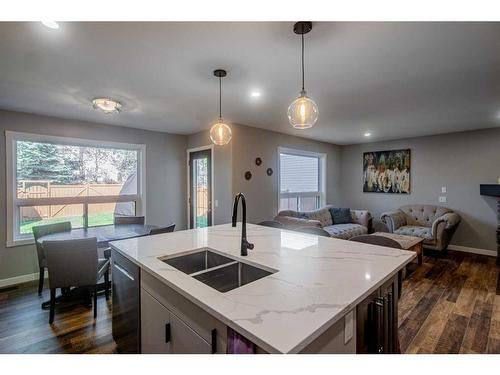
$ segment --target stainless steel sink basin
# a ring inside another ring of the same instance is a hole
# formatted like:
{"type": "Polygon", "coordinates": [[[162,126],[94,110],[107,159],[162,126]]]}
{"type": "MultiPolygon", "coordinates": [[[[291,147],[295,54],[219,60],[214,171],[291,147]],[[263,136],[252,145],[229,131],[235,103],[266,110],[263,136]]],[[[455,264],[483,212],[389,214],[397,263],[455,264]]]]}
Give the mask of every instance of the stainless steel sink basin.
{"type": "Polygon", "coordinates": [[[164,262],[181,271],[187,274],[191,274],[235,261],[233,259],[223,256],[206,248],[195,252],[184,255],[181,255],[169,258],[170,257],[159,258],[164,262]]]}
{"type": "Polygon", "coordinates": [[[267,270],[263,268],[244,263],[217,253],[208,248],[204,248],[197,251],[191,252],[187,254],[170,257],[161,257],[160,260],[189,275],[199,281],[223,293],[237,288],[277,272],[276,270],[267,270]]]}
{"type": "Polygon", "coordinates": [[[237,288],[267,276],[274,273],[245,263],[234,261],[233,263],[200,273],[193,276],[194,278],[215,289],[223,293],[237,288]]]}

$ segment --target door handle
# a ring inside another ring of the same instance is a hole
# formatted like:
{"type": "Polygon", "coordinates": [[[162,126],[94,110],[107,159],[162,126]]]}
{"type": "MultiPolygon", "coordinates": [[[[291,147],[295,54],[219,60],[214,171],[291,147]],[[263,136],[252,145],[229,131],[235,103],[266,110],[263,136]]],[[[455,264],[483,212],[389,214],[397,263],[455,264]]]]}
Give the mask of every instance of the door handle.
{"type": "Polygon", "coordinates": [[[170,323],[166,323],[165,326],[165,343],[169,343],[171,339],[171,330],[170,323]]]}
{"type": "Polygon", "coordinates": [[[376,353],[384,353],[385,326],[385,322],[384,320],[385,316],[384,312],[385,308],[385,299],[380,297],[376,297],[374,303],[375,301],[375,306],[376,314],[375,312],[376,320],[375,318],[376,330],[376,353]]]}
{"type": "Polygon", "coordinates": [[[114,263],[114,267],[121,273],[131,280],[131,281],[135,281],[134,277],[128,272],[123,268],[118,265],[119,264],[114,263]]]}
{"type": "Polygon", "coordinates": [[[212,354],[215,354],[217,351],[217,331],[216,329],[212,329],[211,334],[211,350],[212,354]]]}

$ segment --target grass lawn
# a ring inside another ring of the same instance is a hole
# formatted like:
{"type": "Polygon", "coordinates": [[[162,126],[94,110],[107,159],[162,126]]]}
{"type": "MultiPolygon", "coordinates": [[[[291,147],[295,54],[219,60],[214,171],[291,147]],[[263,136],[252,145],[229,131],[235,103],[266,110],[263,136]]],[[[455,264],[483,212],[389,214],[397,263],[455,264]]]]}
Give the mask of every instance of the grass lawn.
{"type": "Polygon", "coordinates": [[[208,226],[207,217],[203,216],[197,216],[196,220],[197,226],[197,228],[204,228],[208,226]]]}
{"type": "MultiPolygon", "coordinates": [[[[27,234],[32,233],[32,229],[34,226],[50,224],[67,221],[71,222],[73,228],[79,228],[83,227],[83,218],[80,216],[74,216],[68,217],[55,218],[39,220],[27,221],[23,222],[20,226],[20,234],[27,234]]],[[[89,227],[94,226],[111,225],[114,221],[114,213],[110,212],[108,213],[104,213],[90,214],[88,218],[88,223],[89,227]]]]}

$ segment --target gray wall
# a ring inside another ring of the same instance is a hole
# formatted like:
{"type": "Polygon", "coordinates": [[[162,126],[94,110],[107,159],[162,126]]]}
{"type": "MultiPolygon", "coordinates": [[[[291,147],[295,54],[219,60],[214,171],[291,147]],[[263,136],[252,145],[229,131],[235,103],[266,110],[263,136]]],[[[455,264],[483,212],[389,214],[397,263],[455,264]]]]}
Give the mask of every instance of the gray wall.
{"type": "MultiPolygon", "coordinates": [[[[218,207],[214,208],[215,224],[229,223],[231,219],[232,209],[232,200],[235,194],[241,192],[245,194],[247,201],[247,220],[254,223],[271,219],[276,215],[278,203],[277,197],[278,181],[278,174],[274,173],[271,177],[266,175],[266,168],[271,167],[276,173],[278,164],[277,151],[279,146],[323,153],[327,153],[327,203],[339,202],[340,190],[338,175],[340,174],[340,147],[330,144],[237,124],[232,124],[232,140],[230,144],[225,146],[215,146],[214,151],[215,196],[213,200],[218,200],[218,207]],[[254,174],[250,181],[244,180],[244,174],[248,169],[254,174]],[[263,163],[259,167],[255,165],[255,157],[262,157],[263,163]]],[[[188,146],[192,148],[210,144],[208,130],[188,137],[188,146]]]]}
{"type": "Polygon", "coordinates": [[[247,199],[247,221],[256,223],[265,220],[270,220],[278,213],[278,146],[327,154],[327,165],[326,198],[328,203],[340,203],[340,147],[335,145],[251,127],[237,125],[233,125],[233,142],[232,183],[233,195],[239,192],[244,193],[247,199]],[[247,170],[251,171],[253,176],[249,181],[245,180],[244,174],[247,170]],[[255,165],[255,157],[261,157],[263,161],[260,167],[255,165]],[[270,177],[265,173],[269,166],[276,172],[270,177]]]}
{"type": "Polygon", "coordinates": [[[11,214],[6,212],[5,130],[51,135],[103,140],[119,142],[146,144],[146,188],[147,192],[146,213],[148,222],[161,225],[173,222],[177,223],[179,229],[185,228],[186,218],[185,202],[186,198],[186,177],[185,158],[187,137],[184,136],[105,125],[14,112],[0,111],[0,174],[2,183],[0,185],[0,280],[36,272],[38,268],[34,245],[6,248],[6,215],[11,214]]]}
{"type": "Polygon", "coordinates": [[[341,147],[341,173],[339,177],[342,187],[342,205],[363,207],[370,210],[375,217],[379,218],[382,212],[394,209],[401,205],[419,203],[439,205],[452,208],[462,216],[462,221],[451,243],[456,245],[483,249],[496,250],[496,203],[495,198],[480,196],[478,186],[482,183],[496,183],[500,175],[500,129],[490,129],[478,131],[455,133],[451,134],[341,147]],[[362,152],[398,149],[411,148],[411,194],[407,195],[368,193],[362,193],[362,152]],[[438,199],[441,195],[447,195],[447,203],[439,203],[438,199]],[[442,186],[447,186],[447,194],[441,194],[442,186]]]}

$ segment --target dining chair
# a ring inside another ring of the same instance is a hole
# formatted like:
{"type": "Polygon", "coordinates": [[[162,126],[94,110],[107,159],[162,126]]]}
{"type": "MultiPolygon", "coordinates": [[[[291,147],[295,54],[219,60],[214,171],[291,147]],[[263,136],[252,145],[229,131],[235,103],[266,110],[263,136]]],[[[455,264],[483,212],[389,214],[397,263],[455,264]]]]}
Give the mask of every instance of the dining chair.
{"type": "Polygon", "coordinates": [[[35,242],[37,253],[39,268],[39,277],[38,294],[41,295],[43,288],[45,273],[45,269],[47,266],[43,248],[43,245],[38,243],[38,239],[43,236],[50,234],[64,232],[70,232],[72,229],[71,222],[60,222],[60,223],[41,225],[32,227],[32,230],[35,242]]]}
{"type": "Polygon", "coordinates": [[[325,237],[330,237],[330,235],[327,231],[323,229],[318,227],[307,226],[305,227],[300,227],[292,230],[299,232],[305,233],[312,234],[325,237]]]}
{"type": "Polygon", "coordinates": [[[351,241],[359,242],[369,244],[388,247],[399,249],[402,249],[401,245],[396,241],[390,238],[385,237],[376,235],[359,235],[348,239],[351,241]]]}
{"type": "Polygon", "coordinates": [[[176,225],[177,224],[173,223],[169,225],[168,226],[156,228],[152,228],[149,233],[149,235],[153,235],[165,233],[169,233],[174,231],[176,225]]]}
{"type": "Polygon", "coordinates": [[[116,225],[131,224],[140,224],[144,225],[145,221],[145,217],[143,216],[115,216],[114,220],[114,224],[116,225]]]}
{"type": "Polygon", "coordinates": [[[98,259],[97,238],[90,238],[69,240],[51,241],[44,241],[44,249],[49,277],[50,295],[50,310],[49,323],[52,324],[54,320],[56,296],[56,288],[84,287],[89,287],[93,295],[94,320],[97,316],[97,285],[100,279],[104,276],[105,282],[105,292],[106,300],[109,300],[109,281],[110,259],[98,259]]]}
{"type": "Polygon", "coordinates": [[[259,223],[258,224],[258,225],[263,226],[271,227],[276,228],[284,228],[284,225],[277,221],[269,220],[267,221],[263,221],[259,223]]]}

